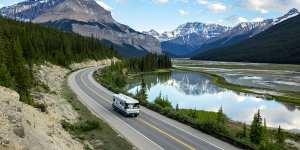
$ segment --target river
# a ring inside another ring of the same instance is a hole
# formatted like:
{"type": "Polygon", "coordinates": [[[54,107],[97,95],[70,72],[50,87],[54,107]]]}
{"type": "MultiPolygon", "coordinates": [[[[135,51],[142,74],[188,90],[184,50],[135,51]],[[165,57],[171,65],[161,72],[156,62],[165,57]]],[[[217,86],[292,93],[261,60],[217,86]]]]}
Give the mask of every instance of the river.
{"type": "MultiPolygon", "coordinates": [[[[253,118],[253,115],[260,109],[262,115],[267,121],[268,127],[278,127],[279,125],[285,129],[295,131],[300,131],[300,107],[290,104],[280,102],[273,100],[269,100],[252,95],[240,93],[218,87],[211,82],[210,78],[203,74],[195,72],[181,71],[174,70],[167,73],[155,73],[143,75],[143,77],[147,85],[148,101],[153,102],[156,97],[161,93],[163,97],[167,97],[174,107],[178,104],[180,108],[186,108],[203,110],[216,112],[221,107],[223,107],[224,113],[232,120],[250,124],[253,118]]],[[[130,81],[126,88],[127,91],[133,94],[139,89],[141,80],[137,78],[130,81]]]]}

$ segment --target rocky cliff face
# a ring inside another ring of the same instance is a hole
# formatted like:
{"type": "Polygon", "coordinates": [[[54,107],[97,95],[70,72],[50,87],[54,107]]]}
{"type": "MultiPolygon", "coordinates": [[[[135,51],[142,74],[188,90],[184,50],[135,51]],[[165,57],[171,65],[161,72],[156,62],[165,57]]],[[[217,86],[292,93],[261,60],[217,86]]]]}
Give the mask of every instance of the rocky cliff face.
{"type": "Polygon", "coordinates": [[[0,9],[0,13],[4,16],[14,19],[25,21],[31,21],[35,23],[47,24],[65,30],[74,32],[80,34],[84,36],[95,37],[101,40],[107,40],[119,45],[129,45],[141,51],[147,51],[153,53],[161,53],[160,42],[155,38],[150,35],[148,35],[138,32],[127,26],[119,23],[112,18],[111,12],[107,10],[102,7],[94,0],[27,0],[29,1],[22,2],[18,4],[0,9]]]}

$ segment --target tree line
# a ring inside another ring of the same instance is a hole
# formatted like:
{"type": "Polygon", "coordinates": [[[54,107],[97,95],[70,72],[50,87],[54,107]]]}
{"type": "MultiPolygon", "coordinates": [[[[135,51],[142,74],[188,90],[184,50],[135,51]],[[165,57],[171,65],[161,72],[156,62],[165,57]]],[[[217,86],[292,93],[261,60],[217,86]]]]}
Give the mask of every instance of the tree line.
{"type": "Polygon", "coordinates": [[[50,28],[42,27],[42,26],[30,23],[23,23],[7,19],[0,18],[0,85],[10,88],[15,89],[20,95],[21,100],[29,104],[32,104],[29,90],[34,85],[34,81],[32,73],[32,66],[35,64],[40,64],[47,61],[57,65],[66,66],[74,62],[79,62],[88,59],[102,59],[117,56],[116,52],[113,48],[107,47],[99,43],[99,41],[93,38],[86,38],[73,33],[66,33],[50,28]]]}
{"type": "Polygon", "coordinates": [[[147,54],[146,56],[140,57],[131,58],[123,60],[101,70],[100,74],[98,79],[101,79],[101,82],[104,82],[108,84],[106,85],[112,86],[113,89],[119,88],[123,88],[126,84],[126,81],[128,77],[128,74],[135,73],[146,72],[153,71],[157,69],[164,69],[171,68],[172,64],[171,60],[168,56],[164,55],[154,54],[147,54]]]}
{"type": "Polygon", "coordinates": [[[208,112],[194,109],[180,109],[178,103],[174,109],[167,97],[163,97],[161,93],[156,97],[153,103],[147,101],[148,96],[147,93],[147,87],[145,82],[142,77],[140,89],[138,89],[134,97],[139,100],[141,104],[149,108],[165,115],[179,121],[189,124],[195,128],[199,129],[207,133],[219,136],[226,137],[229,142],[237,144],[237,141],[240,141],[244,144],[250,147],[243,147],[246,149],[273,150],[282,150],[287,149],[287,145],[285,142],[286,137],[284,132],[279,125],[278,130],[268,130],[267,125],[266,119],[262,118],[260,110],[254,114],[252,123],[249,127],[244,123],[241,130],[230,126],[230,121],[224,113],[221,106],[217,113],[212,112],[208,112]],[[232,141],[228,139],[234,140],[232,141]]]}

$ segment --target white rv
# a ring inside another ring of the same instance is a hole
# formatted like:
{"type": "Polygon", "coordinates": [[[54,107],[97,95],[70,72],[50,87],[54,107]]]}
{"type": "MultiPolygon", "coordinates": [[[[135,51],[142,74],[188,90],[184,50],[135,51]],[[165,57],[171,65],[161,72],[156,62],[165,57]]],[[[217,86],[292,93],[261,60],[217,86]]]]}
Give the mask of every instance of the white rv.
{"type": "Polygon", "coordinates": [[[139,101],[136,100],[123,94],[114,94],[113,97],[113,102],[112,106],[114,109],[114,110],[118,111],[124,115],[126,116],[130,116],[137,117],[139,115],[140,111],[139,101]]]}

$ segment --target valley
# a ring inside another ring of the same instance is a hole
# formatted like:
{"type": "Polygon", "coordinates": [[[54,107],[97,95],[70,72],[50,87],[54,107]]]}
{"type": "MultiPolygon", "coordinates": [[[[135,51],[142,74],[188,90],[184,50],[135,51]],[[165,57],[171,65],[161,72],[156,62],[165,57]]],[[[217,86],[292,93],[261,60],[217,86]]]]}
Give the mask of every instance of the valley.
{"type": "MultiPolygon", "coordinates": [[[[281,117],[288,116],[291,120],[293,115],[275,115],[279,112],[283,113],[284,112],[295,113],[295,117],[299,108],[299,102],[291,103],[291,104],[284,102],[286,100],[283,99],[276,103],[276,96],[292,96],[299,100],[300,99],[299,90],[300,86],[299,75],[299,65],[264,64],[252,63],[236,63],[222,62],[200,61],[196,61],[179,59],[175,59],[173,62],[175,68],[196,71],[194,72],[189,72],[183,71],[180,73],[172,73],[169,80],[171,80],[175,77],[176,82],[171,84],[181,83],[186,86],[188,91],[195,91],[203,89],[211,89],[203,86],[207,84],[200,84],[202,87],[196,87],[197,84],[191,84],[194,83],[199,83],[196,79],[183,83],[184,75],[187,74],[187,75],[200,72],[197,74],[206,76],[206,73],[216,74],[225,78],[226,82],[236,85],[240,88],[245,89],[241,94],[238,94],[240,91],[236,90],[237,95],[233,96],[234,94],[230,92],[226,94],[220,94],[225,90],[213,90],[218,87],[212,88],[211,92],[197,93],[189,92],[184,94],[193,96],[196,95],[203,95],[198,98],[191,98],[197,101],[207,97],[208,101],[209,102],[226,107],[226,105],[221,102],[233,100],[237,103],[228,105],[234,107],[227,110],[239,112],[244,115],[243,111],[261,109],[265,111],[267,117],[271,123],[274,120],[287,120],[285,119],[271,119],[273,113],[274,117],[281,117]],[[211,101],[214,99],[224,98],[225,99],[215,103],[211,101]],[[276,95],[272,98],[269,98],[265,95],[276,95]],[[252,107],[252,109],[248,108],[244,108],[242,106],[252,107]],[[176,77],[177,74],[181,74],[181,77],[176,77]],[[247,93],[242,93],[248,90],[250,91],[247,93]],[[244,102],[245,100],[249,100],[251,102],[244,102]],[[245,106],[242,102],[247,103],[245,106]],[[248,69],[244,69],[246,65],[248,69]],[[267,112],[271,110],[275,112],[267,112]],[[283,100],[283,103],[279,102],[283,100]],[[268,106],[269,104],[273,106],[268,106]],[[281,109],[285,111],[280,111],[281,109]]],[[[295,124],[294,128],[287,124],[286,128],[298,130],[300,126],[295,124]]],[[[247,117],[252,115],[250,114],[244,114],[247,116],[240,116],[243,123],[247,117]]],[[[284,124],[288,122],[292,123],[298,121],[285,121],[278,124],[284,124]]],[[[203,83],[204,81],[211,84],[214,84],[207,79],[202,79],[203,83]]],[[[197,103],[192,105],[186,106],[191,108],[198,105],[197,103]]],[[[180,85],[179,89],[186,87],[180,85]]],[[[276,126],[274,122],[273,122],[271,126],[276,126]]],[[[203,104],[205,107],[212,106],[203,104]]],[[[231,114],[237,115],[237,112],[231,114]]],[[[164,82],[168,83],[168,79],[164,82]]],[[[226,89],[226,86],[222,87],[226,89]]],[[[158,89],[164,89],[163,87],[158,89]]],[[[198,104],[201,105],[200,101],[198,104]]],[[[156,90],[156,95],[158,94],[156,90]]],[[[131,90],[131,92],[135,90],[131,90]]]]}
{"type": "Polygon", "coordinates": [[[300,11],[300,0],[250,0],[244,1],[198,0],[43,0],[0,0],[0,150],[154,150],[300,150],[300,11]]]}

